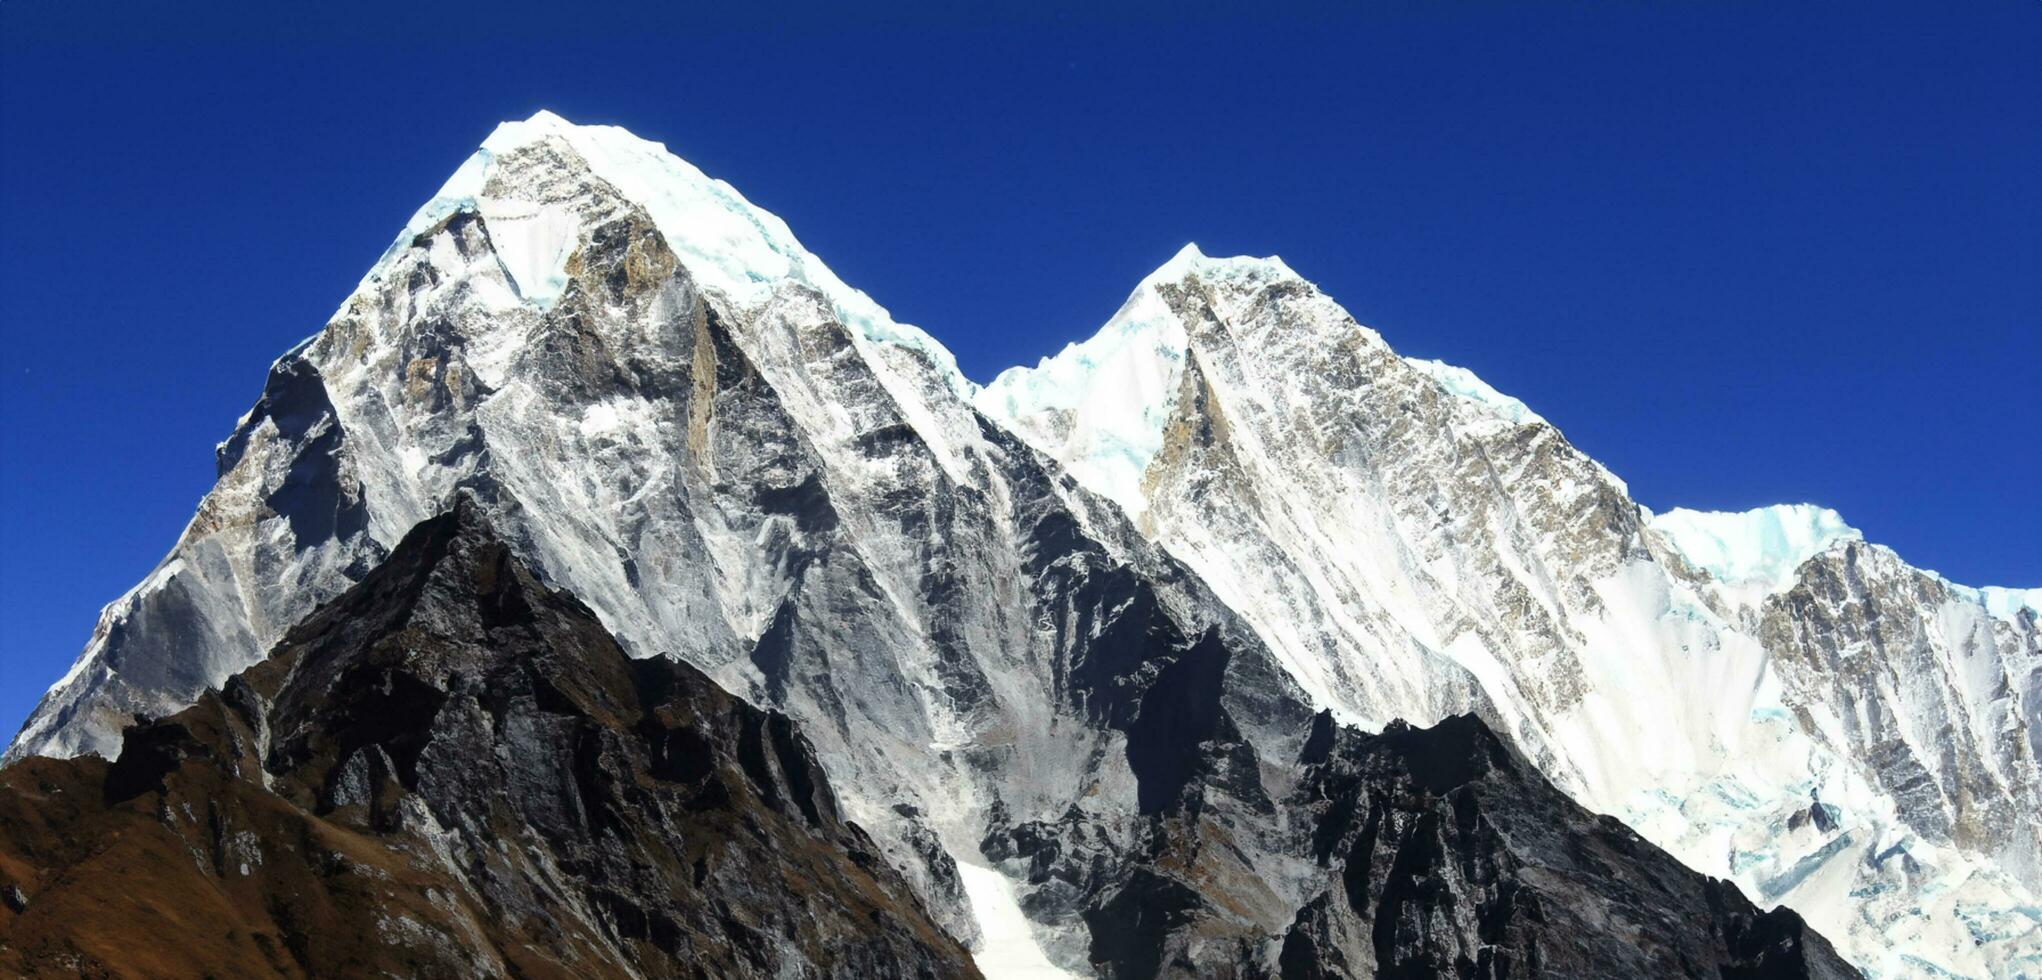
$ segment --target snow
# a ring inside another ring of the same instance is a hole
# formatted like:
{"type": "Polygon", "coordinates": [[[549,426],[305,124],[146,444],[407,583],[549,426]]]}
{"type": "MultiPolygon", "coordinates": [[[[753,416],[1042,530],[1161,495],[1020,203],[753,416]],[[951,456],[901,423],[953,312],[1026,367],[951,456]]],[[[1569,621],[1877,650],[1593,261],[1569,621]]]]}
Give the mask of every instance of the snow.
{"type": "Polygon", "coordinates": [[[1189,276],[1222,281],[1253,277],[1301,279],[1279,256],[1258,257],[1248,256],[1215,257],[1206,255],[1196,243],[1187,243],[1170,259],[1143,280],[1142,285],[1175,284],[1189,276]]]}
{"type": "Polygon", "coordinates": [[[483,146],[497,153],[549,136],[559,136],[578,152],[596,173],[645,209],[697,281],[746,306],[758,305],[788,280],[815,288],[829,298],[846,324],[856,327],[868,340],[912,348],[932,358],[964,393],[969,387],[949,351],[919,328],[898,323],[863,292],[849,287],[798,242],[784,220],[750,203],[730,184],[710,177],[657,142],[644,140],[616,126],[575,126],[551,112],[542,111],[522,123],[503,123],[483,146]]]}
{"type": "Polygon", "coordinates": [[[1035,368],[1010,367],[977,393],[974,404],[1074,469],[1091,489],[1116,502],[1130,517],[1138,517],[1147,507],[1141,484],[1148,464],[1161,449],[1166,426],[1177,402],[1187,346],[1184,326],[1158,289],[1182,283],[1187,277],[1223,282],[1254,278],[1299,278],[1280,257],[1210,257],[1192,242],[1139,282],[1120,309],[1090,339],[1069,344],[1055,356],[1042,358],[1035,368]]]}
{"type": "Polygon", "coordinates": [[[1837,512],[1810,503],[1773,505],[1742,512],[1708,512],[1677,508],[1652,517],[1650,527],[1666,538],[1683,557],[1729,589],[1766,595],[1786,590],[1794,584],[1796,571],[1804,562],[1841,541],[1862,540],[1861,533],[1844,522],[1837,512]]]}
{"type": "Polygon", "coordinates": [[[588,405],[577,425],[579,433],[587,439],[621,438],[634,431],[649,429],[658,424],[656,410],[644,400],[632,398],[614,398],[588,405]]]}
{"type": "Polygon", "coordinates": [[[1994,617],[2012,619],[2024,608],[2042,614],[2042,588],[2019,589],[1989,586],[1976,589],[1978,599],[1994,617]]]}
{"type": "Polygon", "coordinates": [[[2031,610],[2042,618],[2042,588],[2010,588],[1993,586],[1975,587],[1958,584],[1931,570],[1922,570],[1927,574],[1939,580],[1962,600],[1983,607],[1991,617],[2013,621],[2025,610],[2031,610]]]}
{"type": "Polygon", "coordinates": [[[1146,280],[1097,334],[1084,342],[1071,344],[1055,357],[1043,359],[1036,368],[1010,368],[981,390],[974,401],[981,410],[1003,420],[1033,419],[1046,410],[1069,422],[1067,432],[1025,431],[1039,442],[1061,445],[1071,457],[1084,460],[1097,477],[1097,489],[1133,516],[1144,506],[1140,480],[1148,463],[1162,447],[1164,429],[1173,408],[1184,362],[1185,338],[1182,324],[1146,280]]]}
{"type": "Polygon", "coordinates": [[[1545,419],[1533,412],[1520,400],[1497,391],[1468,369],[1448,364],[1442,361],[1405,357],[1405,362],[1434,380],[1450,393],[1471,403],[1500,418],[1515,424],[1545,423],[1545,419]]]}
{"type": "Polygon", "coordinates": [[[489,176],[493,154],[487,148],[479,150],[462,163],[435,194],[414,213],[394,240],[357,286],[358,293],[380,279],[382,275],[417,236],[456,212],[475,209],[477,196],[481,194],[489,176]]]}
{"type": "Polygon", "coordinates": [[[478,198],[475,206],[485,220],[496,252],[522,299],[544,310],[555,304],[567,284],[566,265],[579,242],[580,223],[571,211],[556,205],[534,205],[524,201],[478,198]]]}
{"type": "Polygon", "coordinates": [[[410,221],[363,282],[374,281],[414,237],[456,211],[475,211],[491,223],[492,237],[524,299],[544,307],[565,283],[558,272],[574,245],[572,217],[541,210],[534,214],[492,210],[506,205],[483,198],[496,158],[537,142],[556,138],[582,157],[599,177],[644,208],[698,284],[744,307],[756,307],[789,282],[811,287],[827,297],[842,319],[868,341],[912,349],[928,357],[955,391],[968,397],[974,389],[945,347],[917,327],[898,323],[863,292],[850,287],[802,246],[782,219],[754,205],[728,183],[712,178],[657,143],[612,126],[579,126],[543,109],[527,120],[503,122],[410,221]],[[495,222],[508,219],[516,228],[499,238],[495,222]]]}
{"type": "Polygon", "coordinates": [[[1012,883],[998,870],[961,861],[956,866],[982,934],[980,947],[974,952],[974,962],[989,980],[1053,980],[1076,976],[1053,965],[1035,939],[1031,928],[1015,897],[1012,883]]]}
{"type": "MultiPolygon", "coordinates": [[[[1707,572],[1726,592],[1749,602],[1792,588],[1800,565],[1842,541],[1863,541],[1861,532],[1847,524],[1837,512],[1810,503],[1773,505],[1742,512],[1708,512],[1677,508],[1652,517],[1649,526],[1667,540],[1688,562],[1707,572]]],[[[1937,579],[1962,600],[1984,607],[1989,616],[2012,621],[2027,609],[2042,614],[2042,588],[1975,587],[1959,584],[1931,570],[1920,571],[1937,579]]]]}
{"type": "MultiPolygon", "coordinates": [[[[1971,852],[1909,845],[1927,871],[1869,868],[1856,851],[1891,847],[1911,832],[1895,801],[1835,746],[1851,744],[1843,718],[1827,703],[1787,688],[1773,658],[1745,622],[1704,598],[1709,590],[1748,610],[1791,585],[1805,561],[1860,534],[1832,511],[1802,503],[1727,515],[1680,509],[1648,519],[1653,532],[1714,580],[1701,588],[1630,550],[1613,566],[1590,572],[1581,553],[1598,539],[1550,516],[1625,486],[1603,467],[1562,444],[1556,458],[1579,464],[1534,467],[1560,437],[1515,430],[1547,421],[1462,367],[1414,358],[1344,360],[1328,352],[1380,342],[1327,299],[1271,311],[1256,276],[1292,273],[1273,260],[1214,260],[1189,247],[1143,281],[1099,333],[1032,367],[1006,371],[980,392],[976,405],[1067,466],[1085,487],[1112,499],[1256,628],[1313,703],[1373,727],[1396,715],[1424,723],[1469,704],[1453,701],[1457,687],[1472,687],[1516,740],[1533,748],[1552,777],[1589,808],[1615,814],[1692,866],[1799,909],[1852,955],[1892,976],[1907,975],[1900,954],[1980,977],[2019,958],[2026,934],[1981,950],[1953,926],[1950,893],[1993,916],[2026,900],[2024,887],[1971,852]],[[1184,365],[1195,363],[1227,431],[1229,456],[1242,470],[1164,482],[1150,469],[1176,407],[1184,365]],[[1425,440],[1354,445],[1338,414],[1344,402],[1403,387],[1438,386],[1458,445],[1425,440]],[[1410,489],[1439,495],[1439,527],[1398,527],[1396,473],[1431,476],[1410,489]],[[1467,626],[1513,618],[1489,598],[1496,577],[1523,587],[1517,608],[1542,610],[1559,629],[1467,626]],[[1839,810],[1836,834],[1783,830],[1816,796],[1839,810]],[[1205,289],[1187,304],[1171,287],[1205,289]]],[[[1978,622],[2034,602],[2036,591],[1952,588],[1964,601],[1941,609],[1931,645],[1938,650],[1991,650],[1993,633],[1978,622]]],[[[1961,701],[1982,705],[2005,679],[1997,657],[1970,657],[1949,674],[1961,701]]],[[[2006,713],[1967,712],[1965,740],[1992,745],[2006,713]]],[[[1933,750],[1916,712],[1900,712],[1909,743],[1933,750]]]]}

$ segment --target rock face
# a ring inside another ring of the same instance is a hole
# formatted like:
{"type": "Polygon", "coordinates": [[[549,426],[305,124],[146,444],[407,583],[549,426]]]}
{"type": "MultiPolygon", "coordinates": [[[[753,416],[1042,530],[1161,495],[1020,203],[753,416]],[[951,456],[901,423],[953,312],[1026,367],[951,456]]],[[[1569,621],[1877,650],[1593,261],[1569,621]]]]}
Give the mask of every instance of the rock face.
{"type": "Polygon", "coordinates": [[[1323,718],[1300,760],[1307,770],[1296,805],[1317,820],[1311,843],[1316,861],[1338,871],[1336,881],[1301,911],[1284,939],[1280,962],[1283,977],[1433,977],[1856,976],[1828,945],[1788,909],[1758,912],[1733,885],[1696,875],[1612,818],[1591,814],[1553,788],[1530,764],[1473,716],[1456,716],[1427,731],[1395,723],[1379,736],[1362,735],[1323,718]]]}
{"type": "Polygon", "coordinates": [[[1759,630],[1804,725],[1841,753],[1868,760],[1881,785],[1923,836],[1993,856],[2025,880],[2042,880],[2042,765],[2042,635],[2034,610],[2021,608],[1996,616],[1978,594],[1906,565],[1890,549],[1848,540],[1808,558],[1787,590],[1767,598],[1759,610],[1759,630]]]}
{"type": "MultiPolygon", "coordinates": [[[[1375,906],[1325,910],[1323,938],[1298,922],[1340,864],[1316,847],[1306,747],[1324,738],[1323,710],[1348,726],[1480,716],[1566,792],[1767,902],[1812,903],[1861,963],[1897,970],[1921,961],[1984,974],[2040,956],[2021,878],[1990,870],[1971,839],[1925,837],[1849,736],[1809,729],[1756,633],[1762,614],[1719,594],[1609,475],[1535,415],[1456,368],[1402,359],[1280,262],[1183,257],[1156,273],[1089,347],[978,391],[938,343],[840,282],[774,217],[650,142],[544,115],[502,126],[411,221],[324,329],[276,362],[259,401],[218,451],[220,479],[164,563],[105,611],[85,653],[24,726],[7,756],[113,754],[130,717],[177,712],[259,661],[317,609],[365,580],[412,528],[467,498],[538,581],[580,597],[630,657],[681,660],[745,700],[793,718],[879,861],[899,874],[944,930],[979,951],[1073,973],[1274,975],[1299,928],[1329,962],[1360,962],[1349,933],[1375,906]],[[1792,823],[1820,801],[1833,819],[1792,823]]],[[[1743,963],[1793,930],[1765,917],[1730,942],[1736,902],[1689,882],[1648,900],[1713,896],[1726,945],[1682,939],[1700,963],[1743,963]]],[[[1547,855],[1504,847],[1525,868],[1561,866],[1547,855]]],[[[1481,930],[1440,925],[1463,952],[1481,930]]]]}
{"type": "Polygon", "coordinates": [[[813,750],[786,716],[745,705],[690,666],[668,659],[629,660],[585,605],[539,584],[465,500],[451,514],[423,523],[366,579],[291,631],[273,656],[175,716],[129,728],[117,761],[33,759],[0,773],[0,877],[14,899],[0,916],[0,960],[17,975],[246,976],[977,976],[965,948],[936,926],[907,882],[880,860],[868,836],[844,820],[813,750]]]}

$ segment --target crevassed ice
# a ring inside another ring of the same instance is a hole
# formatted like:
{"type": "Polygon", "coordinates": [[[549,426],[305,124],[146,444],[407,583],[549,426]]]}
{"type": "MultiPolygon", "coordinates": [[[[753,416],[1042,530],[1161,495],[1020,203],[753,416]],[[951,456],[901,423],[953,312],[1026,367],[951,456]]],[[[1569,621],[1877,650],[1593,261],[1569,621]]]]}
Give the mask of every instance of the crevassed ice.
{"type": "Polygon", "coordinates": [[[1762,590],[1766,595],[1792,587],[1798,566],[1841,540],[1862,540],[1862,533],[1847,524],[1837,512],[1810,503],[1773,505],[1742,512],[1710,512],[1676,508],[1653,517],[1650,526],[1672,544],[1686,560],[1709,573],[1719,583],[1736,588],[1762,590]]]}
{"type": "Polygon", "coordinates": [[[948,349],[917,327],[895,322],[883,307],[845,283],[796,239],[784,220],[748,202],[735,188],[669,152],[665,146],[612,126],[579,126],[543,109],[526,120],[502,123],[409,222],[363,282],[377,278],[416,235],[458,210],[477,211],[492,223],[492,237],[524,299],[543,306],[556,299],[565,282],[562,271],[576,237],[560,215],[489,201],[482,196],[497,157],[549,137],[558,137],[584,159],[594,173],[644,209],[699,285],[745,307],[761,303],[786,281],[808,285],[828,297],[841,319],[866,339],[917,350],[931,359],[953,389],[967,396],[976,388],[962,374],[948,349]],[[513,226],[509,235],[497,234],[496,224],[508,220],[513,226]]]}

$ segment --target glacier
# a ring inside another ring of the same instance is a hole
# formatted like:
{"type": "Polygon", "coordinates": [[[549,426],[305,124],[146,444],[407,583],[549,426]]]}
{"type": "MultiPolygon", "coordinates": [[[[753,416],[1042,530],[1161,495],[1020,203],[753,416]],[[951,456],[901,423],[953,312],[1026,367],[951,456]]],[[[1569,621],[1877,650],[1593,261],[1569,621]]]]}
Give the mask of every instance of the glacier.
{"type": "MultiPolygon", "coordinates": [[[[1144,278],[1095,336],[977,387],[938,341],[839,280],[780,220],[656,143],[545,113],[501,125],[412,218],[322,330],[275,362],[261,399],[219,448],[220,479],[157,570],[105,609],[84,652],[18,734],[7,755],[108,753],[131,714],[170,712],[259,658],[318,602],[341,592],[458,492],[474,493],[547,583],[580,594],[634,656],[682,656],[743,697],[789,711],[812,733],[852,815],[988,966],[1076,972],[1086,960],[1082,889],[1030,878],[1018,853],[995,859],[991,842],[1045,839],[1107,867],[1148,840],[1140,777],[1119,761],[1142,734],[1112,707],[1118,683],[1072,676],[1071,663],[1106,671],[1122,633],[1165,637],[1188,659],[1211,636],[1229,652],[1216,702],[1256,759],[1293,757],[1308,710],[1374,729],[1474,712],[1505,733],[1559,786],[1698,868],[1801,911],[1870,975],[2015,977],[2042,972],[2041,863],[2042,651],[2033,590],[1966,589],[1914,568],[1810,504],[1728,515],[1649,511],[1546,419],[1460,367],[1402,357],[1279,258],[1211,258],[1192,245],[1144,278]]],[[[1243,936],[1287,920],[1313,876],[1244,797],[1211,803],[1254,859],[1207,870],[1244,896],[1243,936]]]]}
{"type": "Polygon", "coordinates": [[[1252,275],[1257,267],[1287,271],[1280,258],[1211,258],[1191,242],[1139,283],[1118,312],[1093,337],[1067,346],[1060,354],[1045,358],[1034,368],[1009,368],[973,395],[975,405],[992,416],[1029,429],[1032,443],[1060,445],[1065,454],[1084,460],[1090,488],[1112,500],[1128,514],[1138,518],[1145,506],[1139,483],[1145,466],[1160,451],[1181,368],[1185,329],[1155,287],[1189,275],[1223,278],[1252,275]]]}

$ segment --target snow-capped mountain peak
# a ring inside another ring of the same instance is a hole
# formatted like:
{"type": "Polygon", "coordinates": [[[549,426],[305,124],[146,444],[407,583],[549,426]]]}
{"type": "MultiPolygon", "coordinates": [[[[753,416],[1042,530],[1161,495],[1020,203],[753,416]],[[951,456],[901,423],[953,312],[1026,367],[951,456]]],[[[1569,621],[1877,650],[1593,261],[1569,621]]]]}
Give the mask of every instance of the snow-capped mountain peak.
{"type": "Polygon", "coordinates": [[[1189,342],[1185,324],[1171,296],[1192,283],[1242,295],[1272,283],[1288,281],[1310,288],[1280,257],[1209,257],[1194,243],[1188,243],[1167,261],[1139,281],[1119,310],[1091,338],[1070,344],[1054,356],[1045,357],[1034,367],[1010,367],[977,393],[974,403],[989,415],[1015,428],[1024,438],[1072,466],[1091,489],[1116,502],[1129,516],[1138,517],[1147,509],[1141,486],[1147,466],[1163,447],[1165,425],[1178,399],[1189,342]]]}
{"type": "Polygon", "coordinates": [[[485,192],[502,156],[551,140],[580,157],[594,175],[646,211],[700,288],[712,290],[739,307],[756,307],[789,282],[811,287],[827,297],[847,325],[855,326],[866,340],[907,347],[925,354],[947,374],[960,394],[972,390],[948,349],[917,327],[896,322],[886,310],[861,291],[847,285],[799,242],[783,219],[752,203],[730,183],[711,177],[664,146],[614,126],[576,124],[543,109],[526,120],[501,122],[435,195],[415,213],[364,281],[376,280],[411,242],[456,211],[480,212],[491,224],[493,244],[524,300],[542,307],[556,300],[581,229],[576,215],[556,204],[490,196],[485,192]]]}
{"type": "Polygon", "coordinates": [[[1654,520],[1620,481],[1529,408],[1461,367],[1397,355],[1380,337],[1281,264],[1209,259],[1189,249],[1147,278],[1100,333],[1029,369],[1011,370],[982,392],[977,403],[1138,519],[1144,532],[1197,571],[1270,642],[1278,660],[1317,703],[1368,726],[1474,710],[1512,734],[1562,786],[1701,868],[1808,912],[1870,967],[1892,969],[1922,955],[1957,972],[2001,972],[2031,955],[2042,927],[1993,926],[1968,938],[1944,927],[1957,908],[2009,910],[2035,882],[2036,825],[2000,816],[2036,800],[2034,624],[1985,615],[2013,594],[1960,591],[1916,576],[1885,549],[1843,555],[1861,537],[1831,511],[1796,505],[1721,516],[1678,511],[1654,520]],[[1775,837],[1814,793],[1841,814],[1841,837],[1788,842],[1775,837]],[[1883,609],[1879,638],[1850,625],[1872,608],[1883,609]],[[1841,860],[1838,838],[1873,848],[1860,862],[1841,860]],[[1938,882],[1906,878],[1901,852],[1938,882]],[[1905,682],[1867,666],[1907,662],[1905,682]],[[1796,590],[1805,565],[1818,584],[1796,590]],[[1910,933],[1905,955],[1888,937],[1910,933]]]}
{"type": "Polygon", "coordinates": [[[1245,255],[1216,257],[1207,255],[1194,241],[1186,244],[1168,260],[1141,281],[1143,285],[1176,283],[1189,276],[1220,279],[1251,276],[1302,279],[1279,256],[1258,257],[1245,255]]]}

